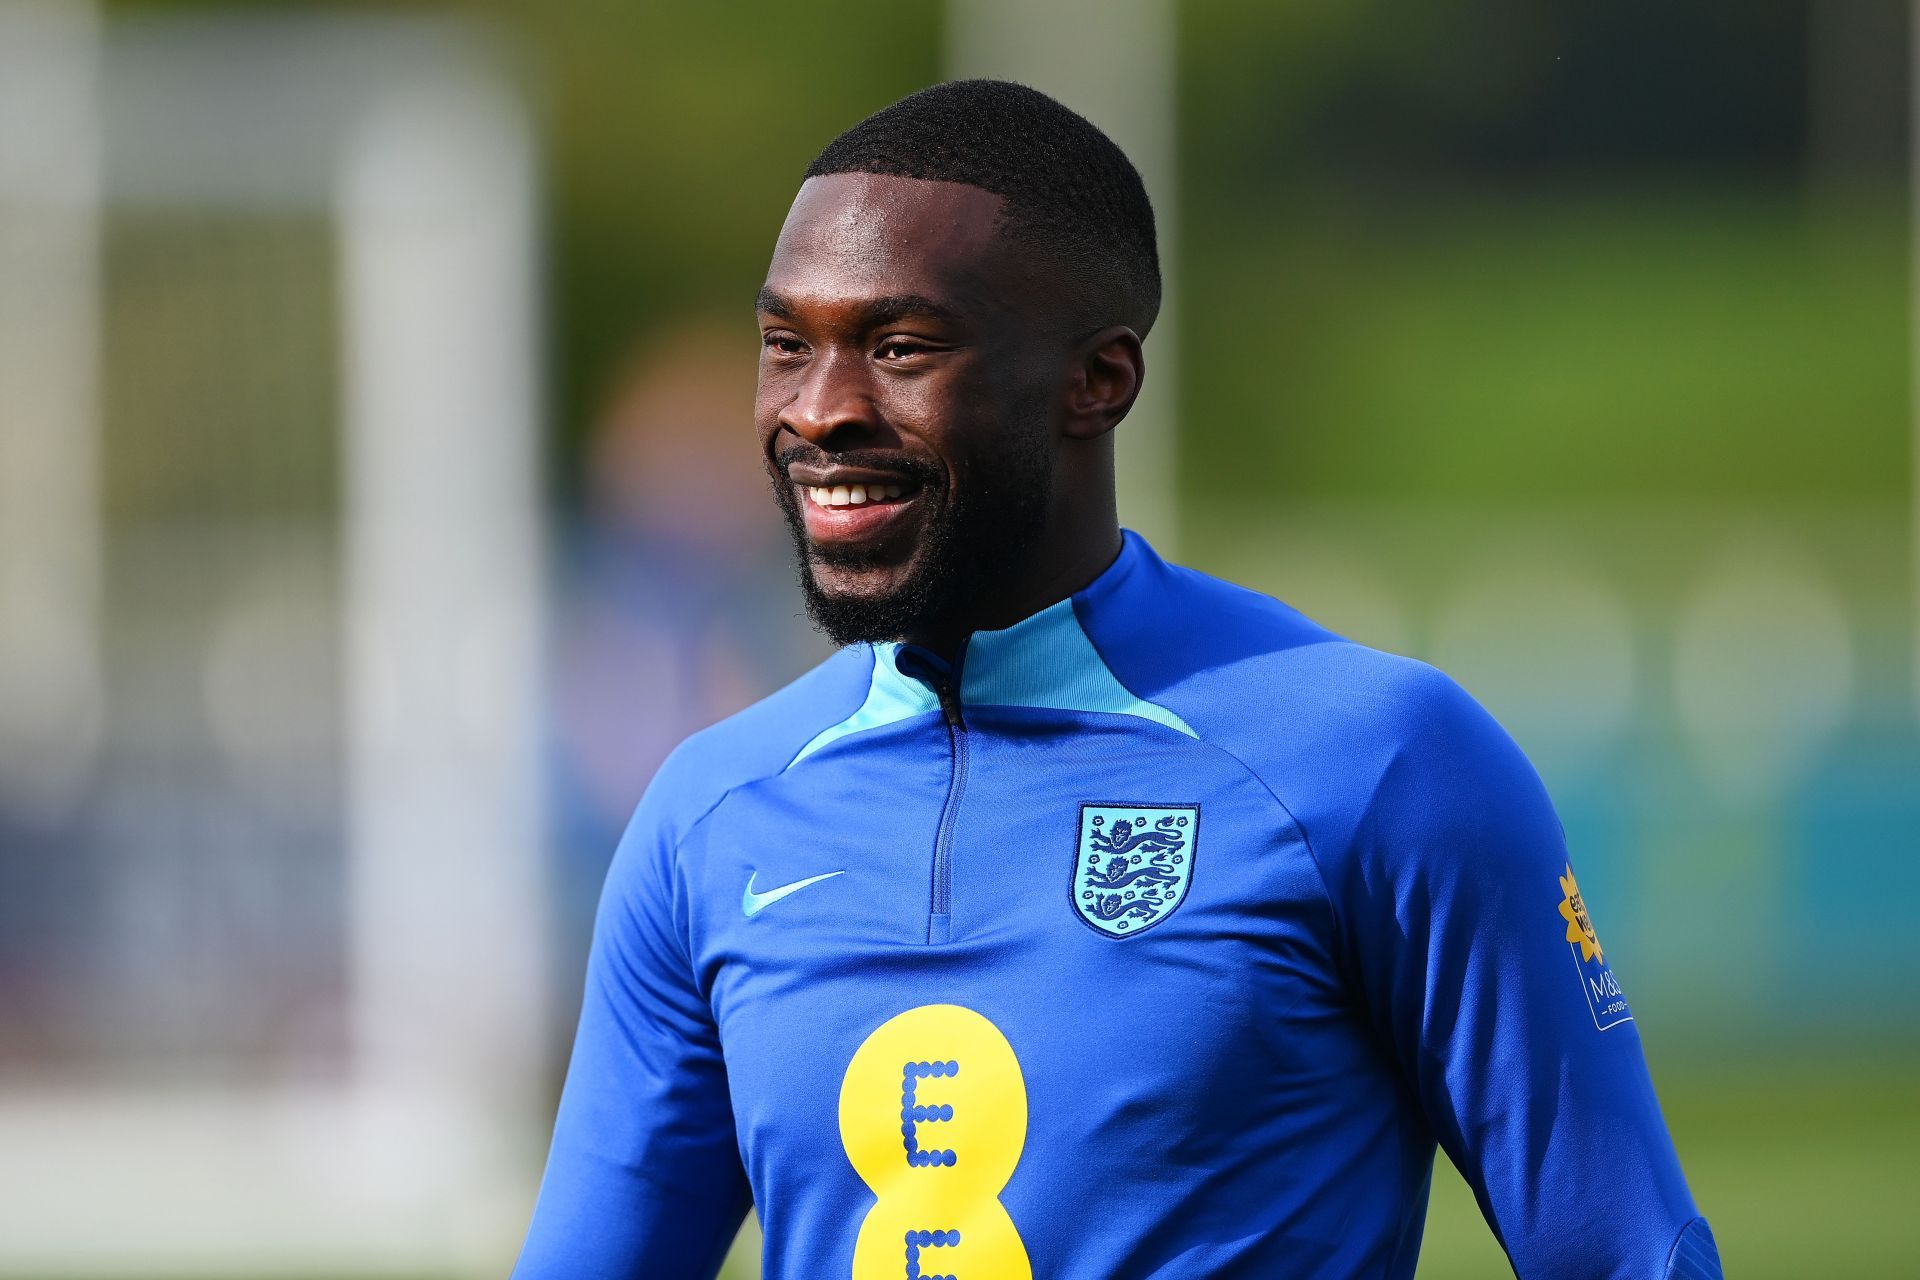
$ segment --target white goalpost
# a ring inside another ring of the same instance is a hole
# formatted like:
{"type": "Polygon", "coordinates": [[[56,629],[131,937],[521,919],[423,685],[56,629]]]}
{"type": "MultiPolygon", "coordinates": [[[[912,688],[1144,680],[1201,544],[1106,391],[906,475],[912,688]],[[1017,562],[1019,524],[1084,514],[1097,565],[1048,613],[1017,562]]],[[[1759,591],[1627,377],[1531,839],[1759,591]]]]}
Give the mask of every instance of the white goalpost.
{"type": "Polygon", "coordinates": [[[1146,345],[1148,373],[1140,398],[1117,434],[1117,487],[1121,522],[1145,535],[1163,555],[1178,556],[1177,416],[1178,370],[1178,189],[1175,85],[1177,73],[1176,14],[1172,0],[1066,0],[1041,5],[1013,0],[952,0],[946,7],[945,73],[952,78],[987,77],[1013,80],[1049,93],[1099,126],[1125,151],[1141,174],[1154,206],[1164,287],[1162,308],[1146,345]]]}
{"type": "Polygon", "coordinates": [[[331,225],[338,341],[338,518],[331,537],[339,590],[314,607],[330,610],[339,659],[337,749],[345,813],[338,816],[342,1054],[281,1079],[179,1064],[150,1078],[118,1069],[0,1070],[0,1271],[18,1274],[499,1273],[523,1229],[547,1106],[539,702],[543,600],[535,154],[518,97],[464,26],[416,20],[174,18],[107,24],[86,3],[0,2],[0,722],[47,745],[7,753],[6,780],[27,796],[85,784],[112,721],[100,609],[108,520],[102,500],[102,223],[120,208],[293,213],[331,225]]]}

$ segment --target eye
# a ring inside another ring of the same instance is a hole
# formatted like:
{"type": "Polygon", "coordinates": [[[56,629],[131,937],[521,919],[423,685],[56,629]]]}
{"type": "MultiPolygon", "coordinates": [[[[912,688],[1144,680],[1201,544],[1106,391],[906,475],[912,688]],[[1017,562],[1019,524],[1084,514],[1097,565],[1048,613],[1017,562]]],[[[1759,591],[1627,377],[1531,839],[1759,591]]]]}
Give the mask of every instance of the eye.
{"type": "Polygon", "coordinates": [[[923,343],[903,338],[890,338],[883,341],[876,350],[876,354],[881,360],[896,361],[927,353],[931,349],[923,343]]]}
{"type": "Polygon", "coordinates": [[[790,356],[802,354],[806,349],[804,343],[791,333],[776,330],[763,333],[763,346],[766,350],[781,355],[790,356]]]}

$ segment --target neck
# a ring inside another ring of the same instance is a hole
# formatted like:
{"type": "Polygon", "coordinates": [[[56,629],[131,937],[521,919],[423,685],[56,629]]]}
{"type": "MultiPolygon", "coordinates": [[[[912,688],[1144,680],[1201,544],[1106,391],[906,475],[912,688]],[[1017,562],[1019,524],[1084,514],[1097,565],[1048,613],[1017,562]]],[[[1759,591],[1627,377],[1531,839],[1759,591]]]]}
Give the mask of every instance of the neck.
{"type": "Polygon", "coordinates": [[[1077,592],[1099,577],[1114,561],[1122,548],[1122,537],[1116,515],[1110,510],[1070,537],[1055,536],[1044,539],[1038,552],[1024,565],[1006,575],[1002,589],[964,616],[916,629],[901,637],[902,641],[927,649],[952,662],[972,632],[1003,629],[1077,592]]]}

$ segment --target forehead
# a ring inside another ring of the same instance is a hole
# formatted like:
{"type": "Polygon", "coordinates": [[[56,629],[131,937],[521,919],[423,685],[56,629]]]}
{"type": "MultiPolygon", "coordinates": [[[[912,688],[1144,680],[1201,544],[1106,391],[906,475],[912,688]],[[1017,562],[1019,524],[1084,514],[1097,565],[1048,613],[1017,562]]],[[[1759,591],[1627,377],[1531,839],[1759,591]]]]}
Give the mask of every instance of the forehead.
{"type": "Polygon", "coordinates": [[[1000,196],[963,184],[872,174],[838,174],[812,178],[803,183],[777,239],[766,287],[792,303],[829,305],[891,295],[920,294],[969,312],[1008,300],[1017,274],[1009,244],[999,233],[1000,196]]]}

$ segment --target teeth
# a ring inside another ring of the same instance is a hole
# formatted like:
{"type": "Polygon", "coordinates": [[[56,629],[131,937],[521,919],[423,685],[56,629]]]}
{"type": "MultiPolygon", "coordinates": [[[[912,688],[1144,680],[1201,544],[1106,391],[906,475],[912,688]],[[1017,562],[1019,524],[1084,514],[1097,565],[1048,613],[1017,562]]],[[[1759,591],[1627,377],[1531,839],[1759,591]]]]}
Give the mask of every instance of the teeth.
{"type": "Polygon", "coordinates": [[[815,504],[826,507],[860,506],[872,502],[896,500],[903,496],[904,488],[896,484],[854,484],[831,486],[810,486],[806,492],[815,504]]]}

